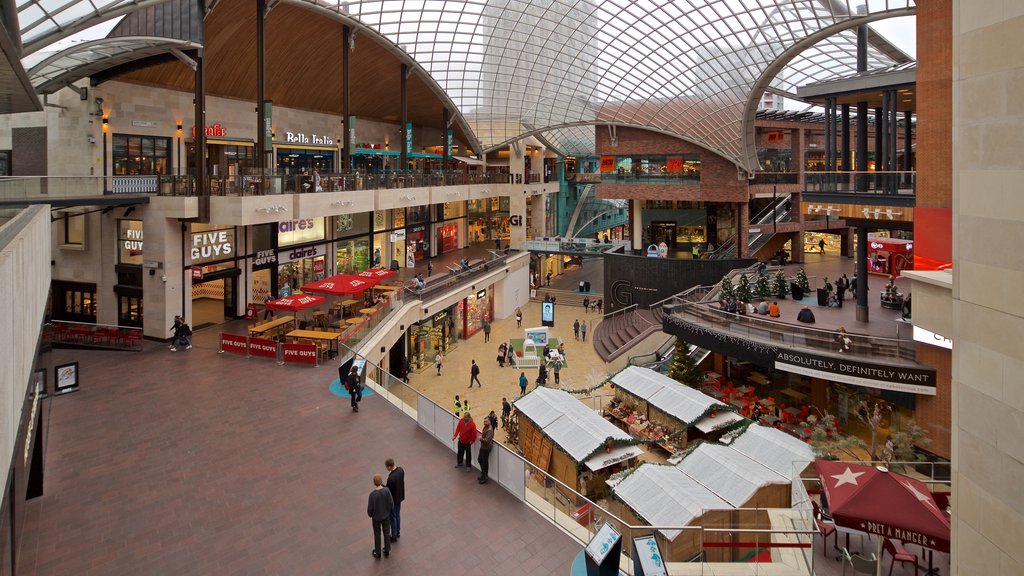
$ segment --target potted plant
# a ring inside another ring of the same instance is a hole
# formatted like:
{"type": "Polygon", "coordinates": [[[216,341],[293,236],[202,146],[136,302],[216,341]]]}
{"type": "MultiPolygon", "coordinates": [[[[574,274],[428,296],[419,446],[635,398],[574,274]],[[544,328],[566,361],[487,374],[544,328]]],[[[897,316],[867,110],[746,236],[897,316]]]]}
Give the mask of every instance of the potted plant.
{"type": "Polygon", "coordinates": [[[754,285],[754,292],[759,299],[765,300],[769,298],[772,292],[769,279],[767,275],[758,273],[754,285]]]}
{"type": "Polygon", "coordinates": [[[787,280],[784,273],[781,269],[776,272],[774,279],[774,285],[773,287],[775,295],[778,299],[785,299],[788,289],[787,280]]]}
{"type": "Polygon", "coordinates": [[[735,291],[731,280],[728,276],[724,276],[720,284],[720,298],[725,301],[732,299],[735,295],[735,291]]]}
{"type": "Polygon", "coordinates": [[[798,270],[795,282],[790,284],[791,293],[794,300],[801,300],[804,296],[810,292],[809,282],[805,271],[802,268],[798,270]]]}
{"type": "Polygon", "coordinates": [[[829,299],[833,290],[833,286],[827,277],[823,278],[824,286],[817,289],[817,301],[819,306],[827,307],[829,299]]]}

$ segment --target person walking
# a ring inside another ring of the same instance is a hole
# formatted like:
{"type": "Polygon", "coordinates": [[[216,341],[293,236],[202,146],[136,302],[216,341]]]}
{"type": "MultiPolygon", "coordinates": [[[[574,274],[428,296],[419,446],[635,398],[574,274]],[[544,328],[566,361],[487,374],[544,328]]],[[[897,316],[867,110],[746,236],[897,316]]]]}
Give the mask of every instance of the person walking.
{"type": "Polygon", "coordinates": [[[491,331],[491,326],[490,322],[485,318],[483,322],[484,341],[485,343],[489,342],[490,335],[491,331]]]}
{"type": "Polygon", "coordinates": [[[181,334],[181,326],[183,322],[181,316],[175,315],[173,324],[170,330],[172,337],[169,348],[171,352],[176,352],[181,334]]]}
{"type": "Polygon", "coordinates": [[[590,300],[589,297],[584,297],[583,302],[582,300],[582,305],[585,313],[589,311],[590,304],[590,300]]]}
{"type": "Polygon", "coordinates": [[[470,382],[468,388],[472,388],[475,381],[478,387],[483,387],[478,378],[480,371],[480,367],[476,364],[475,360],[471,360],[471,377],[470,382]]]}
{"type": "MultiPolygon", "coordinates": [[[[492,450],[494,430],[489,416],[485,421],[483,427],[480,437],[480,446],[478,454],[478,462],[481,472],[478,481],[479,485],[488,483],[489,461],[489,455],[492,450]]],[[[492,410],[491,415],[494,414],[492,410]]]]}
{"type": "Polygon", "coordinates": [[[582,341],[586,342],[587,324],[585,320],[581,323],[580,330],[581,328],[582,341]]]}
{"type": "Polygon", "coordinates": [[[362,388],[357,367],[353,366],[350,371],[346,379],[345,386],[350,395],[350,400],[352,409],[355,413],[359,411],[359,407],[358,405],[361,400],[362,392],[361,388],[362,388]]]}
{"type": "Polygon", "coordinates": [[[521,372],[519,379],[519,384],[521,392],[521,396],[525,394],[528,383],[528,379],[525,375],[525,372],[521,372]]]}
{"type": "Polygon", "coordinates": [[[511,406],[506,397],[502,397],[502,406],[501,425],[504,430],[508,427],[511,410],[511,406]]]}
{"type": "Polygon", "coordinates": [[[507,354],[507,344],[503,342],[498,346],[498,354],[496,358],[499,367],[504,367],[507,354]]]}
{"type": "Polygon", "coordinates": [[[394,505],[391,514],[391,542],[395,542],[400,538],[401,508],[401,504],[404,500],[405,496],[404,475],[404,468],[397,466],[392,458],[388,458],[385,462],[385,466],[388,471],[388,474],[385,485],[388,490],[391,494],[394,505]]]}
{"type": "Polygon", "coordinates": [[[492,409],[486,417],[486,421],[490,422],[492,430],[496,430],[498,427],[498,418],[495,412],[492,409]]]}
{"type": "Polygon", "coordinates": [[[521,328],[521,326],[523,315],[521,309],[517,307],[516,311],[515,312],[515,316],[517,324],[517,328],[521,328]]]}
{"type": "Polygon", "coordinates": [[[509,367],[514,367],[515,357],[515,351],[511,341],[509,341],[506,346],[506,353],[507,357],[506,359],[509,367]]]}
{"type": "Polygon", "coordinates": [[[191,339],[192,335],[192,331],[190,327],[187,322],[182,321],[181,325],[179,329],[180,336],[179,337],[179,345],[185,345],[186,349],[192,349],[191,339]]]}
{"type": "Polygon", "coordinates": [[[394,504],[391,492],[383,486],[383,480],[380,474],[375,474],[373,478],[374,488],[369,494],[367,512],[372,521],[374,536],[374,548],[372,552],[373,557],[379,559],[381,555],[381,540],[383,537],[383,557],[388,557],[390,553],[391,535],[391,516],[394,504]]]}
{"type": "Polygon", "coordinates": [[[545,363],[542,361],[539,366],[539,368],[537,380],[537,384],[541,386],[546,386],[547,376],[548,372],[545,363]]]}
{"type": "Polygon", "coordinates": [[[428,261],[427,266],[427,276],[430,277],[433,269],[432,262],[428,261]]]}
{"type": "Polygon", "coordinates": [[[443,357],[440,351],[436,351],[435,360],[436,372],[438,376],[440,376],[443,363],[443,357]]]}
{"type": "Polygon", "coordinates": [[[560,377],[561,361],[556,360],[553,364],[552,370],[554,377],[554,382],[556,386],[560,384],[560,377]]]}
{"type": "Polygon", "coordinates": [[[577,318],[574,322],[573,327],[574,336],[575,340],[579,341],[580,329],[581,325],[580,324],[578,319],[577,318]]]}
{"type": "Polygon", "coordinates": [[[472,419],[471,415],[467,410],[463,415],[455,429],[452,439],[458,439],[457,446],[457,462],[455,468],[462,467],[464,458],[467,472],[471,470],[471,461],[472,457],[471,450],[472,444],[477,440],[479,433],[472,419]]]}
{"type": "Polygon", "coordinates": [[[265,307],[263,315],[263,320],[273,319],[274,315],[274,311],[266,306],[266,304],[270,302],[274,299],[272,294],[268,293],[264,301],[265,307]]]}
{"type": "Polygon", "coordinates": [[[596,303],[597,307],[597,311],[599,314],[602,313],[603,305],[603,299],[599,298],[596,303]]]}
{"type": "Polygon", "coordinates": [[[823,238],[821,238],[818,243],[820,254],[824,254],[825,252],[825,246],[826,244],[823,238]]]}

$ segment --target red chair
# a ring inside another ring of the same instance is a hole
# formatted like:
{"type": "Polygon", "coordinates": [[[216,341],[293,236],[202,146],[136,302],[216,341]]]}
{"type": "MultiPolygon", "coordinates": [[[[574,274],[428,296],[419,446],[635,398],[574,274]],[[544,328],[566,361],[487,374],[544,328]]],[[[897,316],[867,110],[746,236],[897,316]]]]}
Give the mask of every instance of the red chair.
{"type": "Polygon", "coordinates": [[[901,545],[897,544],[889,538],[885,538],[883,548],[883,557],[885,552],[888,552],[892,558],[890,566],[889,576],[891,576],[895,563],[900,562],[902,564],[909,562],[914,566],[914,574],[917,576],[918,572],[917,558],[916,555],[911,553],[901,545]]]}
{"type": "MultiPolygon", "coordinates": [[[[839,551],[837,539],[838,537],[834,523],[824,521],[822,515],[819,505],[812,499],[813,515],[815,525],[823,541],[823,554],[828,557],[827,548],[827,537],[833,536],[833,548],[839,551]]],[[[839,561],[842,557],[837,555],[836,560],[839,561]]]]}

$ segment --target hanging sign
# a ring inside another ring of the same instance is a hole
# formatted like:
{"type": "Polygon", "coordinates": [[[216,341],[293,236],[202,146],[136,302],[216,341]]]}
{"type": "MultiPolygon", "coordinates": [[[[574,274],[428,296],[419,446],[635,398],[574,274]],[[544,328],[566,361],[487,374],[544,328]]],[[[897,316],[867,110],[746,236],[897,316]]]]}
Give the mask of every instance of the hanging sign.
{"type": "Polygon", "coordinates": [[[405,139],[406,137],[405,148],[406,154],[412,153],[413,124],[411,122],[406,124],[405,131],[405,139]]]}

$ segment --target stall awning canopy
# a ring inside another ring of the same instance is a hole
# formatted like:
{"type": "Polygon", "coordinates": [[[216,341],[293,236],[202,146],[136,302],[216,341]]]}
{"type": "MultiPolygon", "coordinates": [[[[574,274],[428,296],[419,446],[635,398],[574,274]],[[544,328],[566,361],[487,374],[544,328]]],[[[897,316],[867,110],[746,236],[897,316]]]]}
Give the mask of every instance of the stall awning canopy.
{"type": "Polygon", "coordinates": [[[707,443],[702,443],[687,455],[676,467],[735,507],[745,507],[747,503],[762,487],[774,484],[789,484],[789,479],[769,469],[730,447],[707,443]]]}
{"type": "Polygon", "coordinates": [[[756,424],[751,424],[746,431],[731,443],[730,447],[787,478],[794,478],[815,459],[812,449],[808,444],[782,431],[769,427],[756,424]]]}
{"type": "Polygon", "coordinates": [[[352,275],[338,274],[319,281],[304,285],[302,288],[303,292],[311,292],[338,296],[352,294],[359,294],[372,287],[380,282],[379,278],[352,275]]]}
{"type": "Polygon", "coordinates": [[[724,412],[719,412],[713,416],[708,416],[700,420],[694,425],[697,429],[706,434],[718,429],[722,428],[743,420],[744,418],[734,412],[724,412]]]}
{"type": "MultiPolygon", "coordinates": [[[[724,412],[731,411],[732,407],[723,404],[714,398],[682,384],[671,378],[648,368],[630,366],[612,377],[612,382],[628,393],[645,400],[651,405],[688,426],[692,425],[714,407],[724,412]]],[[[711,430],[718,424],[710,425],[711,430]]]]}
{"type": "MultiPolygon", "coordinates": [[[[709,510],[728,510],[734,507],[676,467],[651,464],[642,464],[611,490],[615,496],[651,525],[670,526],[683,526],[689,524],[709,510]]],[[[662,534],[670,541],[675,539],[682,531],[678,530],[661,530],[662,534]]]]}
{"type": "MultiPolygon", "coordinates": [[[[608,438],[624,441],[633,441],[630,436],[603,418],[567,392],[543,387],[540,387],[513,402],[519,414],[533,422],[539,429],[576,462],[581,462],[604,444],[608,438]]],[[[594,471],[621,461],[625,461],[635,456],[627,456],[620,460],[603,464],[607,460],[616,452],[614,448],[612,453],[602,453],[587,461],[586,465],[594,471]]],[[[637,448],[637,456],[641,452],[637,448]]]]}

